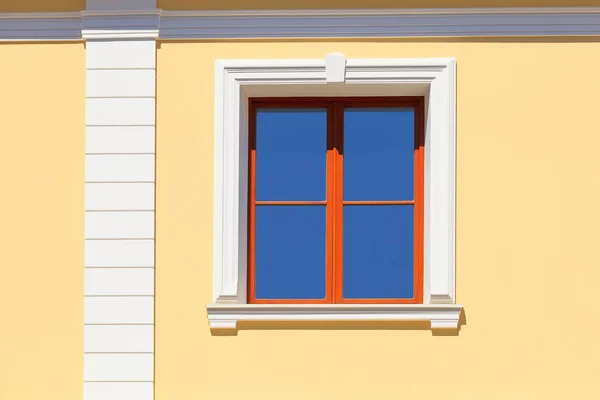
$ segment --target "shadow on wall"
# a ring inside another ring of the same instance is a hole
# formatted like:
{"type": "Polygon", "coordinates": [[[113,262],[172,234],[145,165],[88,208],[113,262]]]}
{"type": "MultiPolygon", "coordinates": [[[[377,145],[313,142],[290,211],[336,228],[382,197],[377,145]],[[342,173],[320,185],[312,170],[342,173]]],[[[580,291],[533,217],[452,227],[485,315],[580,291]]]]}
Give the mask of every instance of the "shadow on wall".
{"type": "Polygon", "coordinates": [[[432,336],[458,336],[463,325],[466,325],[466,316],[464,308],[460,316],[457,329],[438,329],[432,330],[429,322],[423,321],[292,321],[294,322],[286,321],[278,322],[272,321],[258,322],[238,322],[237,326],[237,330],[231,329],[211,329],[211,336],[237,336],[238,331],[245,330],[400,330],[410,330],[431,331],[432,336]]]}

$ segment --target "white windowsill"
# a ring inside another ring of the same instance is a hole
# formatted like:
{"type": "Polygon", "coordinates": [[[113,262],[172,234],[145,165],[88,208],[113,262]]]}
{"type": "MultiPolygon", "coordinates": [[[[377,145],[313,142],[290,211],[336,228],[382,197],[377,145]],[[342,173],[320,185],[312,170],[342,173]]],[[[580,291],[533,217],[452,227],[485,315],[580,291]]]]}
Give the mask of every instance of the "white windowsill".
{"type": "Polygon", "coordinates": [[[432,329],[458,329],[460,316],[463,306],[459,304],[385,304],[379,305],[373,304],[233,304],[208,304],[207,309],[210,329],[222,329],[237,330],[237,321],[273,321],[280,322],[321,321],[423,321],[430,322],[432,329]]]}

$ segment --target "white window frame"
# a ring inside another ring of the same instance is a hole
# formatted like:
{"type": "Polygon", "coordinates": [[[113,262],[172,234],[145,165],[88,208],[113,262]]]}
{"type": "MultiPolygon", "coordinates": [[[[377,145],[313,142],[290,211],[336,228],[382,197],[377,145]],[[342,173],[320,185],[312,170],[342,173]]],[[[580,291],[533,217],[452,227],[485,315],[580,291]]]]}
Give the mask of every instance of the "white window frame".
{"type": "Polygon", "coordinates": [[[347,59],[341,53],[333,53],[322,59],[216,60],[215,67],[214,228],[214,272],[213,303],[207,306],[210,329],[237,329],[237,321],[430,321],[432,329],[457,329],[462,306],[455,303],[455,163],[456,75],[455,60],[451,58],[397,59],[347,59]],[[423,304],[301,304],[247,304],[247,270],[248,98],[253,97],[354,96],[405,96],[421,95],[425,97],[425,140],[424,295],[423,304]]]}

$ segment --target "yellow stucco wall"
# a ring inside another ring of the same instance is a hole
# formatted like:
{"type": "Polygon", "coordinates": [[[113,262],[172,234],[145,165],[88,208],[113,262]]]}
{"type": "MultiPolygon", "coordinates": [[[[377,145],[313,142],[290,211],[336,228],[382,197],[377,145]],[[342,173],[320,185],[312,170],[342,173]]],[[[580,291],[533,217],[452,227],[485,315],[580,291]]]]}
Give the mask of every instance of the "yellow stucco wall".
{"type": "Polygon", "coordinates": [[[489,40],[293,41],[188,42],[161,43],[158,53],[157,173],[156,400],[211,399],[460,399],[600,399],[598,376],[600,312],[595,291],[600,280],[600,248],[597,244],[600,221],[600,127],[598,111],[600,44],[594,40],[489,40]],[[457,299],[466,306],[466,323],[459,336],[439,337],[426,330],[393,330],[337,329],[338,325],[310,325],[316,329],[244,330],[236,337],[210,336],[204,304],[211,302],[212,281],[213,177],[213,71],[215,58],[319,58],[334,50],[351,57],[457,57],[458,71],[457,223],[457,299]]]}
{"type": "Polygon", "coordinates": [[[26,12],[68,12],[84,10],[86,6],[86,0],[0,0],[0,12],[4,13],[19,12],[19,13],[26,12]]]}
{"type": "MultiPolygon", "coordinates": [[[[325,41],[222,41],[161,43],[158,52],[157,169],[156,400],[213,399],[435,399],[600,399],[598,376],[600,311],[596,304],[600,262],[597,229],[600,224],[600,143],[598,111],[600,41],[593,39],[495,39],[429,40],[325,41]],[[204,305],[212,300],[213,70],[215,58],[283,58],[320,57],[339,50],[349,57],[454,57],[458,58],[457,298],[466,307],[466,323],[459,336],[439,337],[420,329],[364,329],[364,325],[316,324],[241,331],[237,337],[210,336],[204,305]]],[[[83,276],[85,51],[82,43],[64,44],[0,44],[0,370],[0,400],[80,400],[83,395],[83,276]]],[[[389,7],[518,6],[600,6],[600,1],[575,0],[469,1],[377,1],[349,6],[348,2],[302,0],[279,3],[268,0],[208,2],[177,0],[159,0],[158,7],[170,9],[389,7]]],[[[76,11],[85,8],[84,0],[0,2],[0,12],[76,11]]]]}
{"type": "Polygon", "coordinates": [[[83,257],[84,219],[85,51],[83,44],[0,44],[0,210],[0,400],[81,400],[83,395],[83,257]]]}

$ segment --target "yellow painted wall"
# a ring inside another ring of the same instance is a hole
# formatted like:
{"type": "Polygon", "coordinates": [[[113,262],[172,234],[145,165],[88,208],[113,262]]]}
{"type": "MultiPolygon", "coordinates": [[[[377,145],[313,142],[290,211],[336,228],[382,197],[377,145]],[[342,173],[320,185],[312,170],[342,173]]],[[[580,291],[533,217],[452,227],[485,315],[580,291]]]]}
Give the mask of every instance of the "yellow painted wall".
{"type": "MultiPolygon", "coordinates": [[[[600,399],[598,377],[600,310],[595,289],[600,278],[600,248],[596,234],[600,223],[600,127],[598,110],[600,41],[594,40],[528,40],[506,39],[432,40],[323,41],[222,41],[161,43],[158,53],[157,169],[156,400],[213,399],[437,399],[600,399]],[[465,305],[467,323],[457,337],[439,337],[421,329],[364,329],[364,325],[311,324],[308,329],[279,324],[278,329],[242,330],[237,337],[210,336],[204,305],[212,300],[213,72],[214,58],[319,58],[332,51],[341,51],[349,57],[457,57],[458,63],[457,297],[465,305]]],[[[0,400],[80,400],[83,395],[83,273],[85,53],[82,43],[63,44],[0,44],[0,315],[0,400]]],[[[325,1],[258,2],[159,0],[159,7],[167,9],[296,8],[348,7],[348,3],[325,1]]],[[[600,1],[414,1],[398,2],[372,0],[366,7],[575,6],[600,5],[600,1]]],[[[5,1],[0,1],[0,12],[76,11],[85,8],[84,0],[38,1],[5,1]]]]}
{"type": "Polygon", "coordinates": [[[85,85],[85,56],[83,44],[0,44],[0,160],[0,400],[81,400],[83,394],[83,289],[85,85]]]}
{"type": "Polygon", "coordinates": [[[86,0],[0,0],[0,13],[6,13],[17,12],[21,13],[26,12],[70,12],[84,10],[86,7],[86,0]]]}
{"type": "Polygon", "coordinates": [[[547,40],[429,40],[273,42],[267,41],[161,43],[158,53],[157,176],[156,400],[211,399],[329,400],[334,399],[599,399],[598,364],[600,357],[600,309],[597,305],[597,289],[600,278],[600,249],[597,230],[600,225],[600,126],[598,110],[600,43],[595,41],[547,40]],[[237,337],[210,336],[204,305],[211,301],[212,282],[213,172],[213,67],[215,58],[319,58],[334,50],[351,57],[457,57],[458,68],[457,297],[465,306],[467,323],[458,336],[439,337],[426,330],[392,330],[338,329],[336,325],[311,325],[312,329],[242,330],[237,337]]]}

